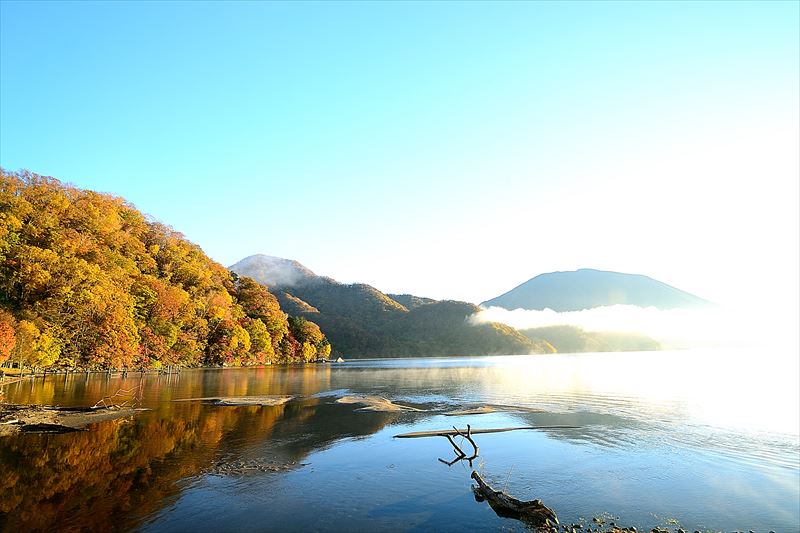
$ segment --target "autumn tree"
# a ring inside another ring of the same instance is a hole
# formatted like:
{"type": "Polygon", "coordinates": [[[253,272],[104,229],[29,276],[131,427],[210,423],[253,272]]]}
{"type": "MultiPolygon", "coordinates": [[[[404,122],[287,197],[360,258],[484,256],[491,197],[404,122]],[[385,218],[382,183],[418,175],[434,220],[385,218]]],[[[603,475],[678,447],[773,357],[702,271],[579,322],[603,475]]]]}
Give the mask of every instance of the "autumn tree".
{"type": "Polygon", "coordinates": [[[0,310],[0,363],[8,359],[12,352],[16,344],[15,325],[16,322],[10,313],[0,310]]]}
{"type": "MultiPolygon", "coordinates": [[[[309,357],[322,345],[320,340],[295,341],[290,331],[288,318],[268,289],[247,278],[237,278],[170,227],[150,220],[121,198],[67,186],[54,179],[27,172],[0,172],[0,360],[14,354],[31,366],[77,366],[93,368],[156,367],[162,364],[177,364],[185,366],[251,364],[290,361],[309,357]]],[[[317,339],[311,327],[296,331],[302,336],[317,339]]]]}
{"type": "Polygon", "coordinates": [[[49,367],[58,359],[61,349],[59,340],[47,332],[43,332],[32,322],[25,320],[20,320],[16,329],[16,342],[11,354],[12,360],[19,361],[22,366],[33,367],[49,367]]]}
{"type": "Polygon", "coordinates": [[[330,345],[318,326],[314,323],[302,317],[289,317],[289,324],[290,332],[299,345],[296,356],[299,360],[307,362],[320,357],[327,357],[330,353],[330,345]]]}

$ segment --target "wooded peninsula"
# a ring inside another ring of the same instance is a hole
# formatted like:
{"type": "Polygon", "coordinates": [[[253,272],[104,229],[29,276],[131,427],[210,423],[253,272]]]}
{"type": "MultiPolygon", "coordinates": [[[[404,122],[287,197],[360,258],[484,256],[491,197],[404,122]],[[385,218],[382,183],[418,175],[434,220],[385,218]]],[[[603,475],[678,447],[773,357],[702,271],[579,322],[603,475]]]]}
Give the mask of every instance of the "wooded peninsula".
{"type": "Polygon", "coordinates": [[[158,368],[162,366],[245,365],[275,362],[302,362],[328,356],[332,347],[317,325],[303,318],[287,316],[272,293],[251,278],[239,277],[206,256],[200,248],[169,227],[147,217],[122,198],[67,186],[58,180],[25,171],[10,172],[0,169],[0,362],[10,359],[28,367],[105,369],[110,368],[158,368]]]}

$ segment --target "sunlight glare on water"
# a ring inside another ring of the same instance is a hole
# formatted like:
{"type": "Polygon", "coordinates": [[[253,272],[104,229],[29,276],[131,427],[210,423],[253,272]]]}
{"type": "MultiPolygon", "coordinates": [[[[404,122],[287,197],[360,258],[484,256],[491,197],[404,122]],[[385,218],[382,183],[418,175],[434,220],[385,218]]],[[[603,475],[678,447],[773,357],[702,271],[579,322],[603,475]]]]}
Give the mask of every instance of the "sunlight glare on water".
{"type": "Polygon", "coordinates": [[[800,435],[800,368],[797,357],[786,353],[720,350],[669,352],[669,357],[651,353],[619,353],[514,357],[500,358],[497,362],[498,376],[506,396],[511,395],[520,400],[540,400],[587,395],[634,400],[640,408],[656,411],[665,406],[675,408],[678,404],[689,420],[695,423],[741,430],[750,430],[800,435]]]}

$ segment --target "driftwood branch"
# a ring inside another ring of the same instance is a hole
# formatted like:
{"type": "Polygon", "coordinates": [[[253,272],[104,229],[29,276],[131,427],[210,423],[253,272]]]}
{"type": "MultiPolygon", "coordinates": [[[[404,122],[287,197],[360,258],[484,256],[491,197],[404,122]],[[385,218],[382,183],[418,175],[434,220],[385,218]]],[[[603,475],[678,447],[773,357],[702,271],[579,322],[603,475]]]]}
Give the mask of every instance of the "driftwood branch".
{"type": "Polygon", "coordinates": [[[477,487],[473,486],[473,491],[477,501],[487,501],[498,516],[519,519],[538,528],[549,528],[557,526],[559,522],[555,512],[548,508],[538,499],[531,501],[521,501],[501,491],[495,490],[485,482],[478,472],[472,471],[471,478],[477,482],[477,487]]]}
{"type": "Polygon", "coordinates": [[[139,386],[129,389],[119,389],[112,395],[101,398],[91,409],[96,409],[105,408],[118,410],[128,408],[134,408],[139,406],[142,400],[143,382],[140,381],[139,386]]]}
{"type": "Polygon", "coordinates": [[[456,456],[452,461],[447,461],[441,458],[437,459],[441,462],[447,465],[447,466],[451,466],[456,463],[467,458],[466,453],[458,446],[450,435],[444,435],[452,446],[456,456]]]}
{"type": "Polygon", "coordinates": [[[519,430],[548,429],[576,429],[576,426],[557,425],[553,426],[529,426],[498,428],[472,429],[469,423],[466,429],[459,429],[453,425],[453,430],[441,430],[414,432],[395,435],[395,438],[445,437],[452,447],[456,455],[455,459],[449,461],[439,458],[439,461],[449,466],[451,466],[459,461],[464,460],[469,462],[470,467],[472,467],[472,461],[478,457],[479,453],[479,448],[472,437],[473,434],[480,434],[504,432],[519,430]],[[470,457],[453,439],[454,436],[459,436],[467,440],[473,446],[473,452],[470,457]]]}
{"type": "Polygon", "coordinates": [[[454,426],[453,428],[457,433],[458,435],[463,437],[467,439],[473,447],[474,452],[471,458],[469,458],[470,462],[479,455],[479,448],[471,436],[472,432],[471,426],[468,423],[467,430],[465,434],[463,433],[454,426]]]}
{"type": "Polygon", "coordinates": [[[466,457],[466,455],[460,447],[458,446],[450,435],[444,435],[450,443],[454,449],[457,454],[458,455],[462,457],[466,457]]]}
{"type": "Polygon", "coordinates": [[[466,433],[453,427],[455,434],[468,440],[473,448],[473,454],[469,457],[458,444],[454,441],[450,432],[446,432],[442,436],[446,437],[457,456],[450,462],[440,458],[438,460],[446,465],[451,466],[459,461],[466,460],[472,468],[472,461],[478,457],[479,453],[479,448],[471,436],[472,430],[470,425],[467,425],[466,433]]]}
{"type": "MultiPolygon", "coordinates": [[[[470,477],[476,481],[477,486],[471,486],[475,497],[478,502],[487,501],[498,516],[518,519],[533,527],[537,532],[557,533],[559,522],[555,512],[543,504],[541,500],[523,501],[517,499],[502,491],[497,491],[485,482],[478,472],[473,470],[470,477]]],[[[450,461],[439,458],[438,460],[446,465],[451,466],[461,461],[468,461],[471,468],[472,461],[478,457],[480,450],[472,435],[478,433],[492,433],[519,430],[542,429],[574,429],[576,426],[533,426],[481,429],[473,429],[468,423],[465,431],[454,426],[452,430],[425,431],[401,434],[394,436],[400,438],[445,437],[452,447],[456,457],[450,461]],[[454,440],[453,436],[458,436],[468,441],[473,447],[473,454],[469,457],[461,446],[454,440]]]]}
{"type": "MultiPolygon", "coordinates": [[[[549,426],[527,426],[499,428],[471,429],[470,434],[480,434],[495,433],[522,430],[560,429],[578,429],[578,426],[560,425],[553,425],[549,426]]],[[[452,436],[463,435],[467,430],[460,430],[456,428],[452,430],[439,430],[415,432],[406,433],[395,435],[394,438],[421,438],[425,437],[452,436]]]]}
{"type": "MultiPolygon", "coordinates": [[[[473,470],[470,477],[478,484],[472,488],[476,500],[480,502],[487,501],[498,516],[518,519],[533,527],[537,532],[557,533],[559,522],[555,512],[543,504],[541,500],[523,501],[517,499],[502,491],[497,491],[485,482],[478,472],[473,470]]],[[[447,438],[455,454],[455,458],[449,462],[441,458],[437,459],[450,467],[460,461],[468,461],[471,468],[472,461],[478,457],[480,450],[472,435],[476,433],[491,433],[527,429],[572,429],[576,426],[532,426],[505,428],[481,429],[473,430],[468,423],[466,429],[462,430],[455,427],[451,430],[427,431],[395,435],[399,438],[416,438],[438,436],[447,438]],[[459,436],[468,441],[473,446],[473,452],[470,457],[452,437],[459,436]]]]}

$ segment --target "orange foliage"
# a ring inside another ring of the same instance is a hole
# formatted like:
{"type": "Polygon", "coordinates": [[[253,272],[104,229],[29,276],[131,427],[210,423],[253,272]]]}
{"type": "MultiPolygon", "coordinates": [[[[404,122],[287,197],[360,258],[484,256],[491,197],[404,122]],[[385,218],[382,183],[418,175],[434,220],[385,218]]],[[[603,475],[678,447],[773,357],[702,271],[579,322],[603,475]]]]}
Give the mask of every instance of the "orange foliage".
{"type": "MultiPolygon", "coordinates": [[[[209,259],[201,249],[167,226],[149,220],[121,198],[66,186],[54,179],[27,172],[11,173],[0,170],[0,308],[8,309],[16,318],[28,320],[46,335],[48,354],[59,353],[54,365],[105,368],[175,364],[190,366],[209,364],[249,364],[296,359],[297,352],[280,343],[289,332],[287,317],[269,290],[246,278],[234,278],[225,268],[209,259]],[[250,342],[248,328],[260,336],[255,349],[250,342]],[[259,319],[269,332],[251,324],[252,319],[259,319]],[[262,340],[269,338],[269,349],[262,340]]],[[[5,322],[0,322],[0,361],[13,336],[5,322]]],[[[52,357],[39,357],[39,361],[50,361],[52,357]]]]}
{"type": "Polygon", "coordinates": [[[7,360],[15,346],[16,342],[15,330],[14,326],[15,322],[11,314],[0,310],[0,362],[7,360]]]}

